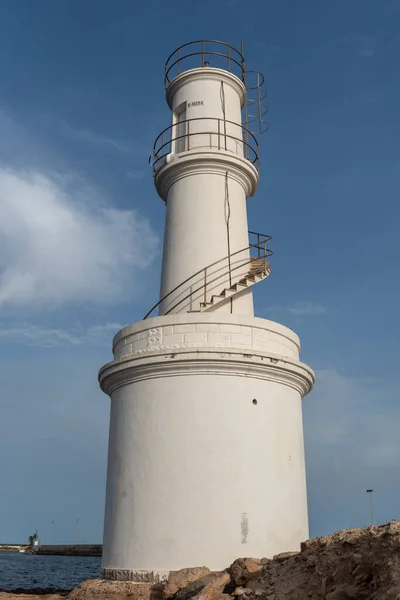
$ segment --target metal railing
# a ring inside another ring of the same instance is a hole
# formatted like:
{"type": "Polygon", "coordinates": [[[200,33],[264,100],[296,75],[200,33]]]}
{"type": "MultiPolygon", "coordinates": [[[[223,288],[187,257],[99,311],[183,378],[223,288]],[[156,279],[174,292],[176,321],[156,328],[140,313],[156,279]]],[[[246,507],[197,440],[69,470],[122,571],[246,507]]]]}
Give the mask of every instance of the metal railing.
{"type": "Polygon", "coordinates": [[[204,67],[211,66],[224,69],[236,75],[244,82],[245,80],[245,63],[243,53],[243,46],[241,52],[234,47],[224,42],[216,40],[195,40],[182,45],[173,52],[168,58],[165,64],[165,69],[164,84],[166,89],[172,80],[182,72],[182,62],[185,62],[185,70],[198,67],[204,67]],[[215,64],[210,64],[211,60],[215,61],[215,64]]]}
{"type": "Polygon", "coordinates": [[[158,307],[173,294],[193,280],[201,275],[202,284],[191,291],[170,307],[163,314],[165,315],[170,313],[181,304],[199,292],[203,291],[203,303],[207,304],[207,290],[221,278],[226,278],[229,274],[229,281],[231,281],[231,274],[238,269],[243,269],[243,266],[249,265],[249,269],[247,275],[243,275],[242,279],[258,273],[265,273],[269,267],[268,258],[274,253],[266,246],[273,237],[267,235],[249,231],[249,235],[256,236],[257,241],[214,262],[201,269],[186,279],[161,298],[146,314],[142,319],[147,319],[154,311],[158,307]],[[217,275],[214,267],[224,262],[228,261],[228,266],[231,262],[230,259],[244,252],[254,250],[258,251],[256,256],[250,256],[249,260],[243,261],[232,269],[229,265],[228,269],[217,275]],[[255,260],[261,262],[252,273],[251,266],[255,260]],[[212,279],[208,279],[211,275],[212,279]],[[213,270],[210,274],[211,268],[213,270]]]}
{"type": "Polygon", "coordinates": [[[153,155],[149,159],[153,167],[153,174],[159,167],[159,162],[167,155],[173,151],[173,143],[178,147],[177,153],[205,147],[212,149],[225,150],[230,151],[249,160],[258,170],[259,164],[259,157],[258,142],[254,135],[242,125],[232,121],[215,117],[198,117],[184,120],[183,120],[168,127],[163,130],[156,139],[153,146],[153,155]],[[201,120],[214,123],[216,128],[209,126],[200,131],[193,131],[194,125],[200,124],[201,120]],[[191,142],[195,136],[204,136],[208,143],[196,146],[191,142]],[[238,136],[226,130],[231,129],[236,126],[238,132],[238,136]],[[179,135],[179,129],[185,127],[185,132],[179,135]],[[235,146],[236,152],[232,151],[232,146],[235,146]],[[229,144],[229,140],[234,143],[229,144]]]}
{"type": "Polygon", "coordinates": [[[264,118],[268,111],[268,108],[265,102],[267,96],[267,92],[265,88],[265,80],[263,74],[257,71],[246,71],[246,81],[247,97],[245,105],[243,108],[243,124],[254,134],[261,134],[267,131],[268,127],[268,123],[264,118]],[[252,129],[252,124],[256,124],[256,129],[252,129]]]}
{"type": "Polygon", "coordinates": [[[268,130],[268,124],[264,118],[268,110],[264,101],[267,95],[264,84],[265,84],[264,76],[259,71],[246,70],[245,65],[243,41],[240,50],[224,42],[217,40],[195,40],[182,45],[169,56],[165,64],[164,77],[164,83],[166,90],[174,78],[183,72],[194,68],[207,67],[212,67],[226,70],[235,75],[242,81],[246,88],[247,92],[246,104],[243,108],[243,123],[252,133],[261,134],[268,130]]]}

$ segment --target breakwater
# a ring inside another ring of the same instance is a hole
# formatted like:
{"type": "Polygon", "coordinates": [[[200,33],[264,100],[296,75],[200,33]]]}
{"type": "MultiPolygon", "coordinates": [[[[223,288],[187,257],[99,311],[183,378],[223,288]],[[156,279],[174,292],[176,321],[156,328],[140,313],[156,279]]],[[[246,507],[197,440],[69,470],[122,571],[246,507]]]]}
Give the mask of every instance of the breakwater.
{"type": "Polygon", "coordinates": [[[76,545],[40,545],[38,550],[35,553],[39,555],[66,556],[71,556],[102,557],[102,544],[78,544],[76,545]]]}
{"type": "Polygon", "coordinates": [[[73,556],[102,557],[102,544],[86,544],[64,545],[40,545],[37,550],[33,551],[26,545],[10,544],[0,544],[0,552],[18,552],[22,550],[26,553],[33,554],[59,556],[73,556]]]}

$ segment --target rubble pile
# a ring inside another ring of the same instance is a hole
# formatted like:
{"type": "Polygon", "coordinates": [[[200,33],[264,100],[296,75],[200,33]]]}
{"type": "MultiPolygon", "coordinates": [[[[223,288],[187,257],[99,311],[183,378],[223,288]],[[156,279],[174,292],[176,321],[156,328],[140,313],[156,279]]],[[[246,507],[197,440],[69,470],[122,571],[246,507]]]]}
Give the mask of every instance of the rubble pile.
{"type": "MultiPolygon", "coordinates": [[[[205,566],[184,569],[170,573],[168,580],[154,584],[98,580],[87,580],[69,594],[66,600],[307,600],[400,600],[400,521],[392,521],[385,525],[366,528],[345,530],[301,543],[301,552],[285,552],[270,559],[262,558],[240,558],[224,571],[212,572],[205,566]]],[[[0,600],[11,600],[10,594],[0,593],[0,600]]],[[[62,599],[52,595],[51,600],[62,599]]]]}

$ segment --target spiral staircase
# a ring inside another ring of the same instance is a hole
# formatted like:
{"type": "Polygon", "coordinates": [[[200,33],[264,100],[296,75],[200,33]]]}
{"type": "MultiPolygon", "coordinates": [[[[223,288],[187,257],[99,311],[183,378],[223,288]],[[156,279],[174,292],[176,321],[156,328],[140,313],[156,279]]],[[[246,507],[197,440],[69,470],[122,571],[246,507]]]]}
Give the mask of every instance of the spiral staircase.
{"type": "Polygon", "coordinates": [[[243,248],[220,259],[201,269],[185,280],[161,298],[147,313],[143,318],[146,319],[162,304],[171,297],[175,297],[181,290],[184,296],[172,301],[163,314],[167,315],[182,307],[185,302],[191,304],[191,298],[202,296],[198,309],[185,310],[184,312],[211,312],[215,308],[233,298],[246,289],[264,280],[270,273],[270,263],[268,259],[273,253],[266,245],[273,238],[267,235],[249,231],[249,237],[255,237],[256,241],[243,248]],[[220,292],[209,297],[210,291],[219,285],[219,280],[222,280],[220,292]],[[217,267],[227,264],[227,269],[220,272],[217,267]],[[240,254],[246,254],[248,258],[240,261],[240,254]],[[232,267],[232,259],[239,263],[232,267]],[[234,281],[238,276],[240,272],[238,281],[234,281]],[[189,288],[189,293],[183,292],[189,288]],[[199,286],[199,279],[202,283],[199,286]],[[191,285],[195,281],[195,286],[191,285]]]}

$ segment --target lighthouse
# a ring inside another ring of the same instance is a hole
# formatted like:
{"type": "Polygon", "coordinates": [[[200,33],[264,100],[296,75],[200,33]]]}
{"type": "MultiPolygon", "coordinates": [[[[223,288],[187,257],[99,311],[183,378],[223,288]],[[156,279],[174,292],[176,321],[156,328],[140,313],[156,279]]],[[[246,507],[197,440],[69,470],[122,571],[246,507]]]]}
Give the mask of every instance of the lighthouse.
{"type": "Polygon", "coordinates": [[[243,51],[218,41],[203,40],[187,43],[171,54],[165,65],[166,98],[172,120],[155,141],[151,160],[155,186],[166,210],[160,296],[142,320],[119,330],[113,341],[113,360],[99,371],[100,387],[111,399],[103,559],[103,578],[134,581],[160,581],[177,569],[206,565],[213,570],[222,570],[240,556],[270,557],[284,551],[295,551],[308,536],[308,525],[302,415],[302,398],[313,388],[314,372],[299,359],[300,344],[296,333],[278,323],[254,316],[253,286],[265,284],[270,273],[271,239],[260,222],[249,231],[246,203],[255,194],[259,179],[259,153],[256,133],[263,131],[263,77],[246,69],[243,51]]]}

